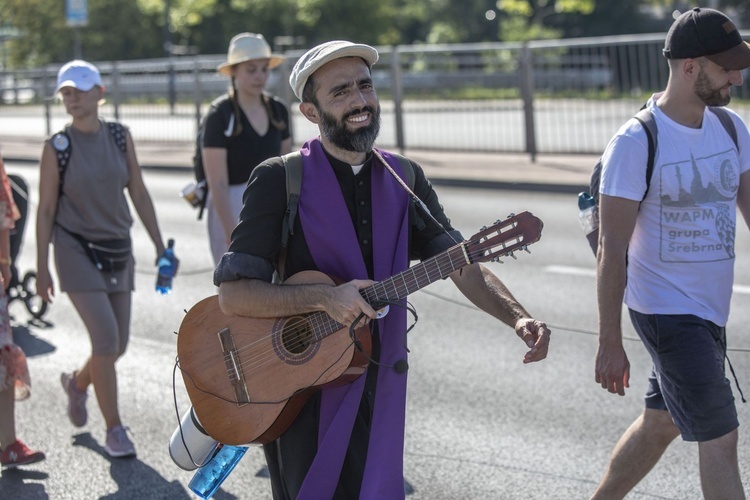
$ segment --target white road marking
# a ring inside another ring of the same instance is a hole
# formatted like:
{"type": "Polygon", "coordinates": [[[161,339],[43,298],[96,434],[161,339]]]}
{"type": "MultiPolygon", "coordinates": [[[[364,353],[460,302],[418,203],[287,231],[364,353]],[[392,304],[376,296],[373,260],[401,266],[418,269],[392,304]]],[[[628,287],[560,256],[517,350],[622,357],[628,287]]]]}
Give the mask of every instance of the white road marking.
{"type": "MultiPolygon", "coordinates": [[[[596,276],[596,270],[592,268],[587,268],[570,266],[555,265],[551,266],[547,266],[546,271],[551,273],[575,276],[581,276],[595,278],[596,276]]],[[[733,292],[736,294],[741,294],[750,295],[750,286],[746,285],[733,285],[733,292]]]]}

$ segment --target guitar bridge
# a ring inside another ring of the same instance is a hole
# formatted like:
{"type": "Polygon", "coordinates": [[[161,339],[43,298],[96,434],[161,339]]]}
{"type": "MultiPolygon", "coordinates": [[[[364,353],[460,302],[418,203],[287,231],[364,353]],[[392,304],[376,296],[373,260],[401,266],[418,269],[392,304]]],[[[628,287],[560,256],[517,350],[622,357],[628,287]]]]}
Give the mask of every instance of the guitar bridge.
{"type": "Polygon", "coordinates": [[[224,356],[229,381],[234,391],[236,404],[240,407],[250,403],[249,395],[247,391],[247,387],[245,383],[240,361],[232,336],[228,328],[223,328],[218,334],[224,356]]]}

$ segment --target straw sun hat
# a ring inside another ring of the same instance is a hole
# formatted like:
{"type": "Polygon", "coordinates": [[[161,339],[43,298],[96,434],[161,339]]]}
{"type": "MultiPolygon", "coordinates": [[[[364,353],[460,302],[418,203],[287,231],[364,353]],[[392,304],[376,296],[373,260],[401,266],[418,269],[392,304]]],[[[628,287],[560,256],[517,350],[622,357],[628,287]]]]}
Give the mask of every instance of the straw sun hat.
{"type": "Polygon", "coordinates": [[[280,65],[284,60],[284,56],[276,54],[272,54],[270,47],[263,36],[264,35],[252,33],[240,33],[232,38],[229,45],[226,62],[221,64],[217,68],[218,72],[227,76],[231,76],[231,70],[232,66],[246,61],[260,59],[269,59],[269,68],[271,69],[280,65]]]}

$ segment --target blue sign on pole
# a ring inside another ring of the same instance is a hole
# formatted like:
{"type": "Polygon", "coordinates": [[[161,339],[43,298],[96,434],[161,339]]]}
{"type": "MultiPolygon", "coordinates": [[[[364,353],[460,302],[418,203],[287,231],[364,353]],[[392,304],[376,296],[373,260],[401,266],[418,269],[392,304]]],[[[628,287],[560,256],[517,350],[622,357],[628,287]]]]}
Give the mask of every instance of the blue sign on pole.
{"type": "Polygon", "coordinates": [[[88,0],[66,0],[66,10],[67,26],[72,27],[84,27],[88,25],[88,0]]]}

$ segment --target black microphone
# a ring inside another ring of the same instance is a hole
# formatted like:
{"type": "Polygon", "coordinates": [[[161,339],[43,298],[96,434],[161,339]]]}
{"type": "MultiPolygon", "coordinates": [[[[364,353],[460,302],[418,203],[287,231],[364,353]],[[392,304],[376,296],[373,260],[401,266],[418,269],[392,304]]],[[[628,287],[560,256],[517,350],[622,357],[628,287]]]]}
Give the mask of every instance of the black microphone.
{"type": "Polygon", "coordinates": [[[407,372],[408,368],[409,368],[408,363],[406,360],[398,360],[393,366],[393,367],[396,372],[397,373],[402,374],[407,372]]]}

